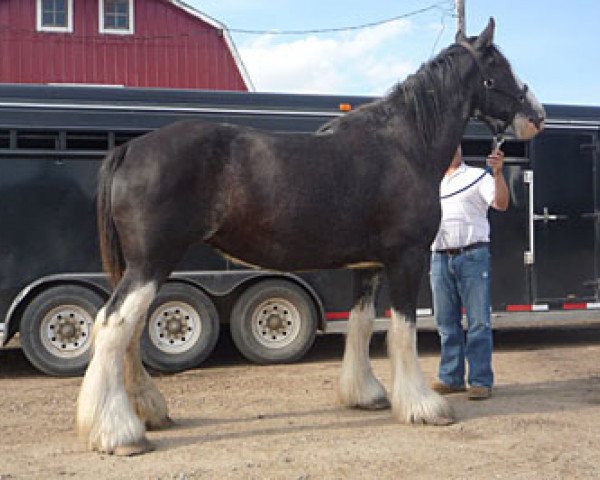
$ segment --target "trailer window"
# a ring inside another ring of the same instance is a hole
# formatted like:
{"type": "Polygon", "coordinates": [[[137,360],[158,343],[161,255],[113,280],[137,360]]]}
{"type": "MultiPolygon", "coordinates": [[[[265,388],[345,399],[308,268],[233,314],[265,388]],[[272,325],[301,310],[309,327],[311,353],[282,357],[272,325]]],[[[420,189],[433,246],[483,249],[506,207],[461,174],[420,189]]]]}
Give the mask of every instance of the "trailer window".
{"type": "Polygon", "coordinates": [[[87,132],[68,132],[67,135],[66,146],[68,150],[108,150],[109,147],[108,142],[108,137],[107,133],[87,132]]]}
{"type": "MultiPolygon", "coordinates": [[[[462,142],[463,155],[470,157],[487,157],[491,150],[491,139],[478,140],[467,139],[462,142]]],[[[516,158],[527,158],[527,143],[519,140],[508,140],[502,145],[502,149],[507,157],[516,158]]]]}
{"type": "Polygon", "coordinates": [[[115,135],[115,145],[120,145],[134,138],[143,134],[143,132],[138,133],[130,132],[132,133],[126,132],[121,132],[116,134],[115,135]]]}
{"type": "Polygon", "coordinates": [[[17,137],[17,149],[56,150],[59,146],[58,132],[18,132],[17,137]]]}
{"type": "Polygon", "coordinates": [[[0,149],[6,149],[10,148],[10,132],[8,131],[0,131],[0,149]]]}

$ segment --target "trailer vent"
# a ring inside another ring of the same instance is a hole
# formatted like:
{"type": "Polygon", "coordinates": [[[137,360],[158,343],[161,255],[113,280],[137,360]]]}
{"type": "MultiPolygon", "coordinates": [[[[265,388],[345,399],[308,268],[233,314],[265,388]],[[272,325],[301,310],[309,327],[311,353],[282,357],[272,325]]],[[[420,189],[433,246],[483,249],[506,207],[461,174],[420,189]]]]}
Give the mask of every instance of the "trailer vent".
{"type": "Polygon", "coordinates": [[[68,150],[108,150],[108,136],[106,133],[90,132],[67,132],[66,146],[68,150]]]}
{"type": "Polygon", "coordinates": [[[10,148],[10,132],[7,130],[1,130],[0,133],[0,149],[6,149],[10,148]]]}
{"type": "Polygon", "coordinates": [[[19,131],[17,137],[17,149],[40,150],[54,150],[59,148],[59,137],[58,132],[34,132],[26,131],[28,132],[19,131]]]}

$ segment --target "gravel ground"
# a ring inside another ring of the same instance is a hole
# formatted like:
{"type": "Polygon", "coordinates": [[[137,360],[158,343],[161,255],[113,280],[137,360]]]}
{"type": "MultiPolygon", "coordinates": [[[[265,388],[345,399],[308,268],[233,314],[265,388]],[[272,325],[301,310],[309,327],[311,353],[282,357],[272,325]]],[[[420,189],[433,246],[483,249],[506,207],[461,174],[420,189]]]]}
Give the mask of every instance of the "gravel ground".
{"type": "MultiPolygon", "coordinates": [[[[343,346],[342,336],[321,337],[304,362],[292,365],[266,366],[249,365],[232,349],[227,338],[222,339],[217,353],[201,368],[174,375],[155,377],[177,424],[170,430],[148,434],[156,449],[153,453],[131,458],[120,458],[87,452],[74,433],[74,413],[80,378],[62,379],[43,376],[31,367],[17,347],[0,350],[0,480],[77,478],[82,479],[362,479],[585,479],[600,478],[600,327],[497,331],[494,361],[497,383],[492,400],[470,403],[462,393],[449,397],[460,421],[450,427],[410,426],[395,423],[389,411],[369,412],[344,409],[337,403],[336,387],[343,346]]],[[[434,334],[421,332],[419,336],[420,361],[428,379],[434,380],[440,347],[434,334]]],[[[384,337],[378,334],[373,341],[374,370],[389,389],[391,368],[385,354],[384,337]]]]}

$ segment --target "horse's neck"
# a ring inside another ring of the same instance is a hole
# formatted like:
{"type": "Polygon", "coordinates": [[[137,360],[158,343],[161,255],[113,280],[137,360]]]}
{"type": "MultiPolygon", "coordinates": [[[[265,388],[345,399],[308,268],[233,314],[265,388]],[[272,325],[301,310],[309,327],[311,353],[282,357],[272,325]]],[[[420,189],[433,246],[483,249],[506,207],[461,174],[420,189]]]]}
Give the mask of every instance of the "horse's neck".
{"type": "Polygon", "coordinates": [[[451,162],[457,147],[460,143],[473,110],[472,105],[475,90],[478,84],[472,78],[478,74],[471,67],[460,71],[460,79],[453,92],[445,98],[439,116],[441,120],[429,142],[424,147],[424,157],[432,163],[435,172],[441,179],[451,162]]]}
{"type": "Polygon", "coordinates": [[[443,176],[451,162],[457,148],[460,143],[470,116],[466,114],[458,116],[455,109],[453,114],[448,113],[449,120],[445,122],[433,141],[430,147],[427,156],[431,160],[434,165],[434,169],[440,178],[443,176]]]}

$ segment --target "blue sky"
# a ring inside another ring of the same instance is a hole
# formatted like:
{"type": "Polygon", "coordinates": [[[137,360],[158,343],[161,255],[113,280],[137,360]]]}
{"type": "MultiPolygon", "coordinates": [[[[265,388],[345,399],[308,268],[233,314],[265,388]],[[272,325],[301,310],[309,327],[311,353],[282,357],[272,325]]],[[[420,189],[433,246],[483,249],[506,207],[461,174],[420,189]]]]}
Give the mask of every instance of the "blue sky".
{"type": "MultiPolygon", "coordinates": [[[[293,35],[262,34],[254,35],[233,32],[232,36],[257,90],[297,93],[326,93],[380,95],[453,41],[456,28],[456,20],[452,15],[454,1],[416,0],[354,0],[338,1],[314,0],[187,0],[188,4],[222,22],[229,28],[272,31],[325,29],[360,25],[399,16],[437,4],[439,8],[371,28],[334,33],[293,35]]],[[[510,61],[516,74],[532,88],[539,100],[549,103],[600,105],[600,0],[571,0],[567,2],[544,0],[465,0],[467,35],[477,35],[485,26],[490,16],[495,18],[497,27],[495,41],[510,61]]]]}

